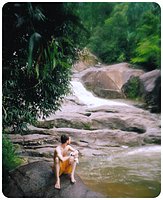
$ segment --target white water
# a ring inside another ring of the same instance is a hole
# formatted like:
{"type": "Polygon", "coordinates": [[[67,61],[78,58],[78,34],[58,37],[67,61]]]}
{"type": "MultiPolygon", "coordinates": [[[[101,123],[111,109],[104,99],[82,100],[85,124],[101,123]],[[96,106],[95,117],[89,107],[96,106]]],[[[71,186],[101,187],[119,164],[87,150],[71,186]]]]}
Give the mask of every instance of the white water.
{"type": "Polygon", "coordinates": [[[160,146],[154,145],[156,146],[152,146],[138,147],[133,149],[131,148],[129,152],[128,150],[128,155],[136,155],[136,154],[140,156],[141,154],[145,154],[151,156],[152,153],[161,153],[161,146],[160,146]]]}
{"type": "Polygon", "coordinates": [[[104,105],[113,106],[129,106],[127,107],[131,106],[124,103],[114,101],[110,100],[103,99],[95,96],[90,92],[87,90],[85,88],[82,84],[81,82],[77,81],[71,81],[73,95],[74,94],[79,100],[80,101],[90,107],[95,107],[104,105]]]}

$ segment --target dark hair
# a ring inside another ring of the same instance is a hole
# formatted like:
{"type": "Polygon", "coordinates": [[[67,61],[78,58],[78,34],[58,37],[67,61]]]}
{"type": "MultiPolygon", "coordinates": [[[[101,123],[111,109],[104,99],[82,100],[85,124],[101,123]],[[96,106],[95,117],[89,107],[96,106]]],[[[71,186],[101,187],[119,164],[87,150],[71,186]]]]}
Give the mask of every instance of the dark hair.
{"type": "Polygon", "coordinates": [[[61,135],[61,142],[62,144],[67,143],[65,142],[70,139],[69,138],[67,135],[61,135]]]}

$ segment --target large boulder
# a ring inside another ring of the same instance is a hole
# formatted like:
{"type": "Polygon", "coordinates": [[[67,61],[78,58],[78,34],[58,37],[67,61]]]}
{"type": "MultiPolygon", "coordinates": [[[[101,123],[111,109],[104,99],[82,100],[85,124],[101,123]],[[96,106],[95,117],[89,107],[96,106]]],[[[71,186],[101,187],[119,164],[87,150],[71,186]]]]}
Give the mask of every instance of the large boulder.
{"type": "Polygon", "coordinates": [[[75,113],[65,113],[65,114],[59,115],[54,116],[52,120],[40,121],[38,121],[37,126],[38,127],[42,128],[55,127],[57,128],[62,127],[76,128],[81,129],[87,129],[90,125],[90,119],[88,117],[81,114],[75,113]],[[66,114],[66,118],[65,117],[66,114]]]}
{"type": "Polygon", "coordinates": [[[154,70],[140,76],[141,88],[141,93],[147,105],[153,113],[154,112],[160,112],[161,110],[161,71],[159,70],[154,70]]]}
{"type": "Polygon", "coordinates": [[[10,172],[8,183],[3,185],[3,192],[6,197],[15,198],[79,198],[90,197],[88,198],[102,197],[102,195],[98,193],[90,191],[83,183],[79,176],[75,175],[76,180],[77,180],[76,184],[70,184],[70,180],[68,176],[64,175],[61,176],[61,189],[60,191],[54,188],[54,181],[55,181],[53,173],[49,163],[47,162],[41,161],[39,162],[34,162],[20,167],[10,172]]]}
{"type": "Polygon", "coordinates": [[[142,99],[145,103],[145,107],[152,111],[153,112],[160,112],[161,110],[161,74],[160,70],[155,70],[145,73],[138,77],[133,77],[133,76],[123,85],[122,90],[127,97],[131,97],[131,95],[134,97],[138,97],[142,99]]]}
{"type": "Polygon", "coordinates": [[[99,68],[93,67],[88,69],[81,73],[81,78],[86,87],[91,90],[97,95],[104,98],[114,99],[117,98],[123,98],[124,96],[122,91],[121,90],[122,86],[128,81],[131,76],[139,76],[143,74],[144,72],[145,71],[131,68],[129,64],[127,63],[119,63],[121,64],[117,64],[108,66],[103,66],[99,68]]]}

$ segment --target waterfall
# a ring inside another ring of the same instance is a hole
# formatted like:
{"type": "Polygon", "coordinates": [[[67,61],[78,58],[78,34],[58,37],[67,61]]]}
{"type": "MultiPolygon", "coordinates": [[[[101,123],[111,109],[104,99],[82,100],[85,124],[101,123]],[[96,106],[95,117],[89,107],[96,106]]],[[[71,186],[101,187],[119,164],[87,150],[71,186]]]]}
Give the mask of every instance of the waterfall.
{"type": "Polygon", "coordinates": [[[71,81],[71,83],[73,95],[75,95],[79,100],[80,101],[85,104],[89,107],[95,107],[104,105],[113,106],[129,106],[127,107],[131,106],[126,104],[125,103],[119,102],[114,101],[100,98],[93,95],[90,91],[86,90],[86,89],[81,82],[77,81],[71,81]]]}

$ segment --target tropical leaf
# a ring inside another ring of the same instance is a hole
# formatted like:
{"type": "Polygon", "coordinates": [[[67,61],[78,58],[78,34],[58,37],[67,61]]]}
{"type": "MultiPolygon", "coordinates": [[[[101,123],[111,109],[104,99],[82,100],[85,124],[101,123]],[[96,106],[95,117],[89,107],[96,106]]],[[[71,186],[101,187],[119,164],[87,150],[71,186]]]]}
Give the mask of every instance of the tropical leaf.
{"type": "Polygon", "coordinates": [[[37,79],[39,78],[39,66],[40,65],[36,64],[35,68],[37,79]]]}
{"type": "Polygon", "coordinates": [[[28,66],[30,70],[32,67],[33,60],[34,56],[34,52],[35,54],[38,49],[39,45],[40,41],[41,43],[42,36],[38,33],[36,32],[32,34],[29,40],[29,49],[28,62],[28,66]]]}
{"type": "Polygon", "coordinates": [[[52,65],[52,69],[53,71],[56,66],[56,60],[54,56],[52,65]]]}
{"type": "Polygon", "coordinates": [[[46,18],[42,11],[38,6],[35,7],[31,4],[33,3],[28,3],[28,9],[29,15],[32,20],[43,21],[46,19],[46,18]]]}
{"type": "Polygon", "coordinates": [[[45,16],[40,9],[36,7],[34,14],[33,13],[34,18],[38,20],[39,21],[43,21],[47,18],[45,16]]]}

